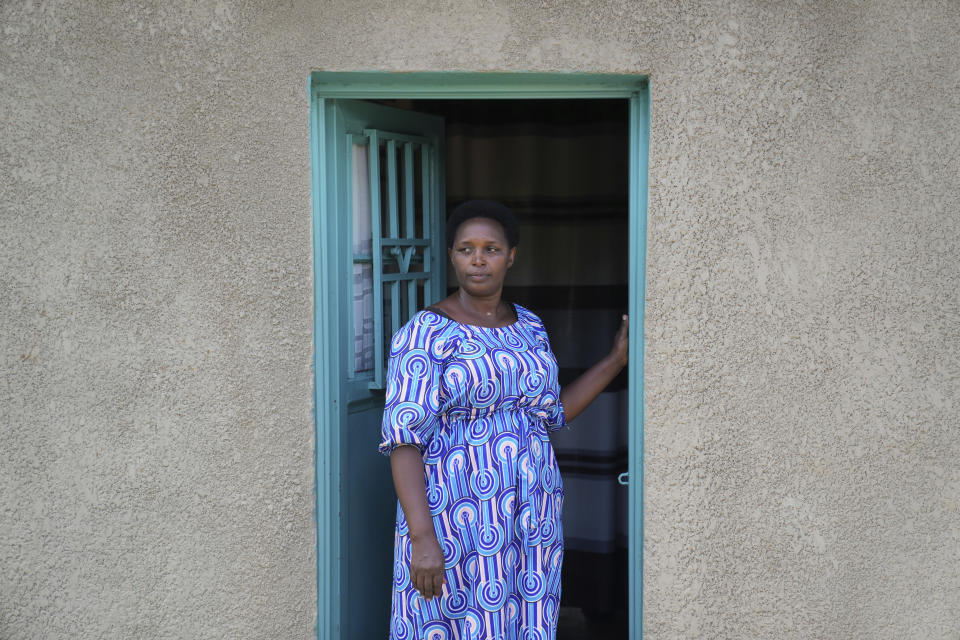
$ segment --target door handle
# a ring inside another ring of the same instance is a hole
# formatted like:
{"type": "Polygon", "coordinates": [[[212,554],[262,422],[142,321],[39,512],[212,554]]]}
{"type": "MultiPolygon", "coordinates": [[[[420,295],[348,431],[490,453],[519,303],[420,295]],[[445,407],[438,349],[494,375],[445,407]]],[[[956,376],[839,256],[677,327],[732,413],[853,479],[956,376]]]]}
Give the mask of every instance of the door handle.
{"type": "Polygon", "coordinates": [[[621,485],[626,486],[629,484],[629,472],[624,472],[619,474],[617,478],[617,482],[621,485]]]}

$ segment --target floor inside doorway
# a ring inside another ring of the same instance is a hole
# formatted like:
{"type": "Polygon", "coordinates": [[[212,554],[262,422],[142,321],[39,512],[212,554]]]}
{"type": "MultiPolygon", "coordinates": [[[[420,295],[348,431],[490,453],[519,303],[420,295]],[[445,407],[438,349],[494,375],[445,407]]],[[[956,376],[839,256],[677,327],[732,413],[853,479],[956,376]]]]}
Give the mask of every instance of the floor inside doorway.
{"type": "Polygon", "coordinates": [[[626,640],[628,636],[627,619],[619,617],[614,617],[599,619],[588,618],[579,607],[561,607],[559,613],[559,619],[556,640],[626,640]]]}

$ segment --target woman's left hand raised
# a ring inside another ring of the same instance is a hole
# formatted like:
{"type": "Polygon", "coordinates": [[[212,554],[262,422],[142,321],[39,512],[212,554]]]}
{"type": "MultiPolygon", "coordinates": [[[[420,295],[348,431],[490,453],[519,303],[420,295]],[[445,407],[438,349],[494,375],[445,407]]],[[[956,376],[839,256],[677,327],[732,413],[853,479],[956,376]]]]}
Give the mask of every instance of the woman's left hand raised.
{"type": "Polygon", "coordinates": [[[614,338],[614,342],[610,354],[614,358],[624,367],[628,364],[629,354],[629,318],[625,313],[622,317],[622,322],[614,338]]]}
{"type": "Polygon", "coordinates": [[[625,313],[622,317],[621,325],[615,336],[613,345],[609,353],[602,359],[572,382],[561,389],[560,394],[560,401],[563,406],[567,422],[571,421],[585,409],[622,370],[628,363],[629,356],[628,325],[628,317],[625,313]]]}

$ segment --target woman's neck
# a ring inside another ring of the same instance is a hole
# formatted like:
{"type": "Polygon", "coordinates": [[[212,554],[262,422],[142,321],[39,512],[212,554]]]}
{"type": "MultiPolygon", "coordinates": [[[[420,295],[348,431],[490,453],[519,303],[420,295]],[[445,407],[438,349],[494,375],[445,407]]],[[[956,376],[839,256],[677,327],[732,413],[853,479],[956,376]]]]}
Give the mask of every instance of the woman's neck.
{"type": "Polygon", "coordinates": [[[450,319],[463,324],[490,327],[500,327],[512,324],[518,319],[514,306],[503,302],[499,294],[490,298],[478,298],[459,290],[430,308],[438,311],[450,319]]]}
{"type": "Polygon", "coordinates": [[[476,297],[466,293],[462,288],[457,291],[457,299],[462,309],[469,315],[478,318],[488,320],[495,320],[502,311],[501,306],[501,292],[487,297],[476,297]]]}

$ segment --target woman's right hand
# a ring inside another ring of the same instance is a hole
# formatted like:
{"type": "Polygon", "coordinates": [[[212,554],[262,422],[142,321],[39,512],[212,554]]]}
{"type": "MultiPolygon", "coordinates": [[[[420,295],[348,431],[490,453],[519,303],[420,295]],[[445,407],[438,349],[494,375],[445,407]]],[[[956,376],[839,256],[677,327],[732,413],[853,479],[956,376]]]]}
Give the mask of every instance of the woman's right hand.
{"type": "Polygon", "coordinates": [[[413,446],[398,446],[390,455],[394,483],[408,527],[412,550],[410,573],[411,583],[421,596],[428,600],[441,594],[444,581],[445,562],[442,549],[437,539],[427,500],[424,462],[420,449],[413,446]]]}
{"type": "Polygon", "coordinates": [[[412,555],[410,569],[410,576],[412,584],[422,597],[429,601],[434,597],[439,597],[442,593],[442,589],[445,582],[445,563],[442,549],[435,535],[431,533],[420,537],[412,537],[412,555]]]}

